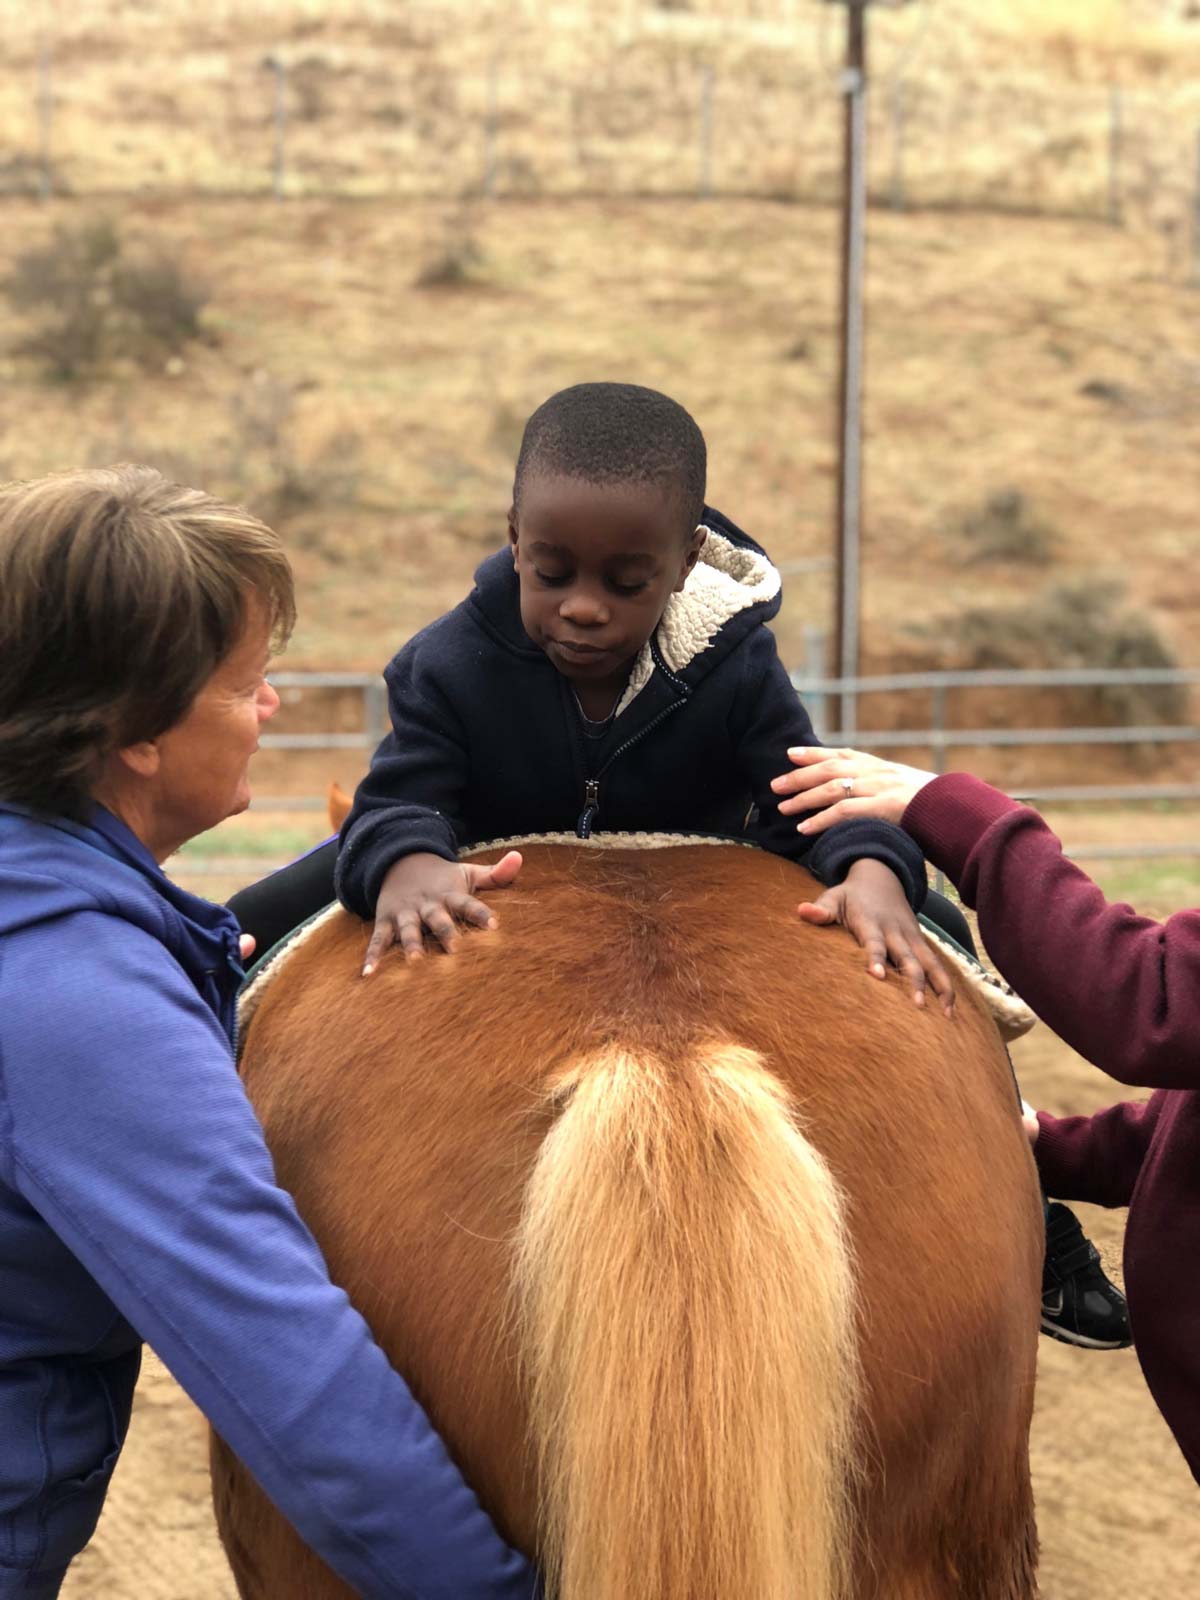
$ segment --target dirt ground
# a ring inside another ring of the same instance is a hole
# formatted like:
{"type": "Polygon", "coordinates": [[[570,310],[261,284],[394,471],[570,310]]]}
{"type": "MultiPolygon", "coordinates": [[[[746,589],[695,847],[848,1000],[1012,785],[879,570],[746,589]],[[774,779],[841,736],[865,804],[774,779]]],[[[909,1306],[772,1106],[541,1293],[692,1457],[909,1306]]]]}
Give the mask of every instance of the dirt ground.
{"type": "MultiPolygon", "coordinates": [[[[1045,1600],[1127,1600],[1159,1593],[1193,1594],[1200,1565],[1200,1512],[1194,1484],[1147,1392],[1133,1352],[1094,1355],[1042,1340],[1033,1458],[1042,1545],[1042,1583],[1045,1600]]],[[[131,1432],[97,1536],[73,1568],[63,1592],[65,1600],[235,1600],[235,1592],[216,1537],[209,1504],[205,1431],[199,1416],[152,1354],[148,1355],[138,1392],[131,1432]]],[[[1120,1096],[1118,1089],[1040,1027],[1016,1047],[1017,1066],[1027,1098],[1052,1110],[1090,1110],[1120,1096]]],[[[1118,1266],[1124,1216],[1079,1208],[1111,1266],[1118,1266]]]]}

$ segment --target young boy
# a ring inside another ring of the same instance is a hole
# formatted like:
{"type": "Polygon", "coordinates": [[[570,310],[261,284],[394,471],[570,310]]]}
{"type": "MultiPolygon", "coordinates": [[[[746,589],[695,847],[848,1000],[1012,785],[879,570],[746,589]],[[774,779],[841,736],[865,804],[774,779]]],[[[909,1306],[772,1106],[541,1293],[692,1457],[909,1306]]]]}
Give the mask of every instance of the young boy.
{"type": "MultiPolygon", "coordinates": [[[[849,927],[866,949],[870,972],[882,979],[888,959],[903,971],[921,1003],[927,981],[949,1008],[954,996],[949,977],[919,932],[914,912],[922,906],[962,944],[972,945],[965,921],[950,903],[926,891],[924,859],[907,835],[888,821],[847,821],[811,837],[797,832],[771,787],[788,748],[819,743],[765,627],[780,606],[780,577],[758,545],[705,503],[706,447],[700,430],[685,409],[653,390],[603,382],[566,388],[537,408],[526,427],[515,472],[508,547],[481,564],[471,596],[404,645],[385,672],[393,730],[378,749],[340,836],[335,889],[346,907],[375,924],[363,971],[370,974],[394,942],[411,958],[421,955],[426,932],[451,951],[461,924],[492,927],[496,919],[476,892],[510,883],[522,864],[515,851],[490,868],[459,863],[461,848],[490,839],[543,832],[666,831],[737,835],[803,863],[828,886],[815,904],[849,927]]],[[[261,953],[334,896],[333,841],[230,902],[261,953]]],[[[1127,1343],[1123,1301],[1112,1287],[1097,1328],[1048,1330],[1086,1344],[1127,1343]]],[[[1067,1241],[1070,1273],[1092,1270],[1074,1236],[1067,1241]]]]}
{"type": "MultiPolygon", "coordinates": [[[[385,671],[393,730],[379,747],[341,834],[335,890],[347,908],[376,923],[363,970],[371,972],[393,942],[415,958],[427,932],[451,950],[460,924],[493,925],[492,912],[473,892],[511,881],[521,863],[515,851],[490,870],[459,864],[459,849],[486,839],[543,832],[664,831],[736,835],[803,862],[828,887],[818,903],[854,931],[881,979],[889,959],[905,973],[920,1003],[927,981],[949,1007],[953,991],[948,976],[921,936],[915,915],[926,897],[924,858],[901,831],[888,823],[848,823],[811,844],[778,810],[770,786],[788,746],[817,741],[766,626],[780,606],[780,578],[760,547],[704,502],[707,451],[700,430],[682,406],[653,391],[625,384],[584,384],[554,394],[528,421],[516,469],[507,549],[481,564],[471,596],[407,643],[385,671]]],[[[260,949],[330,899],[330,846],[231,902],[260,949]]]]}

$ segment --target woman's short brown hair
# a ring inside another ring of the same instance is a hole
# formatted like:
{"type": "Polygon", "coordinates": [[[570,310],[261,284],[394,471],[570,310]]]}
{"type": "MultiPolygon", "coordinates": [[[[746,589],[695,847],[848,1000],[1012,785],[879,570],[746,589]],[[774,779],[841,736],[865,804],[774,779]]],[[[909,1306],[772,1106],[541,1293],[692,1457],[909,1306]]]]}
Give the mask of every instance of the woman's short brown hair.
{"type": "Polygon", "coordinates": [[[0,488],[0,799],[53,815],[82,818],[104,757],[125,745],[157,737],[181,719],[206,681],[241,638],[252,596],[266,611],[277,648],[287,639],[295,618],[292,573],[278,536],[250,513],[169,481],[152,468],[126,465],[75,471],[0,488]]]}

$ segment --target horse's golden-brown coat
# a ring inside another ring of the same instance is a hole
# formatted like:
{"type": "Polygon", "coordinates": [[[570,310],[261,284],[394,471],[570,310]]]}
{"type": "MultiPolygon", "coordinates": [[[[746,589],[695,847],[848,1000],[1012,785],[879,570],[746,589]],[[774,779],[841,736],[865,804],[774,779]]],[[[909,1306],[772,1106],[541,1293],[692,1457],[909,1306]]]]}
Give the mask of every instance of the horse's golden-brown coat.
{"type": "MultiPolygon", "coordinates": [[[[505,1536],[529,1552],[538,1551],[537,1484],[511,1309],[512,1250],[527,1182],[558,1107],[548,1088],[565,1066],[614,1041],[628,1054],[676,1062],[717,1041],[758,1053],[791,1094],[801,1122],[845,1193],[859,1295],[859,1352],[865,1389],[853,1600],[1026,1600],[1034,1594],[1035,1543],[1026,1451],[1035,1362],[1041,1207],[1007,1061],[992,1021],[962,984],[956,1017],[917,1008],[896,974],[880,985],[847,934],[800,925],[793,908],[814,889],[804,873],[776,856],[741,849],[681,845],[654,852],[530,845],[521,878],[495,900],[501,928],[411,966],[393,957],[369,983],[357,978],[369,930],[351,917],[335,918],[309,941],[260,999],[246,1044],[245,1076],[284,1183],[394,1365],[406,1375],[505,1536]]],[[[299,1543],[219,1446],[215,1482],[219,1519],[245,1596],[319,1600],[346,1592],[299,1543]]]]}

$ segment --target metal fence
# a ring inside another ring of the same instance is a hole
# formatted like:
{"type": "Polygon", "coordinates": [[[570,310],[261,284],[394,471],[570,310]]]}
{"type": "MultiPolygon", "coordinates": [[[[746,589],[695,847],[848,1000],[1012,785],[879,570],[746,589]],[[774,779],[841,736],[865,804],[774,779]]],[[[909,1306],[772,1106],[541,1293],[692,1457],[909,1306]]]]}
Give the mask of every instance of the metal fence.
{"type": "MultiPolygon", "coordinates": [[[[220,26],[124,15],[120,29],[61,12],[52,26],[14,28],[0,85],[0,193],[308,198],[743,195],[829,203],[840,189],[840,16],[827,6],[788,7],[758,20],[697,16],[680,7],[575,8],[546,17],[539,8],[481,8],[477,16],[428,0],[390,21],[367,1],[338,6],[317,27],[285,5],[220,26]]],[[[882,204],[1018,210],[1140,224],[1163,232],[1173,256],[1197,248],[1200,85],[1179,74],[1138,86],[1082,82],[1031,57],[965,70],[959,33],[970,25],[933,5],[919,38],[880,18],[870,100],[869,189],[882,204]]]]}
{"type": "MultiPolygon", "coordinates": [[[[1194,722],[1055,727],[971,727],[950,724],[951,694],[983,689],[1009,689],[1024,696],[1047,689],[1131,686],[1194,688],[1200,684],[1200,669],[1079,669],[1051,670],[941,671],[836,679],[795,672],[792,679],[825,743],[908,754],[939,771],[947,770],[955,750],[1105,746],[1196,747],[1200,742],[1200,727],[1194,722]],[[858,712],[871,695],[901,693],[921,697],[913,711],[919,717],[921,704],[928,706],[927,721],[909,727],[859,728],[858,712]],[[846,712],[845,727],[824,731],[825,713],[836,697],[846,712]]],[[[385,689],[380,677],[359,672],[273,672],[273,685],[298,697],[314,691],[353,691],[360,697],[361,721],[357,731],[268,733],[260,741],[263,748],[287,751],[352,750],[368,754],[388,729],[385,689]]],[[[1018,797],[1042,804],[1061,802],[1139,804],[1200,802],[1200,781],[1074,784],[1024,783],[1013,787],[1018,797]]],[[[1158,844],[1105,843],[1070,846],[1073,857],[1096,859],[1200,857],[1200,839],[1158,844]]],[[[258,811],[321,812],[327,804],[324,795],[261,795],[254,801],[258,811]]],[[[245,870],[246,860],[232,857],[188,860],[187,872],[215,875],[245,870]]]]}

